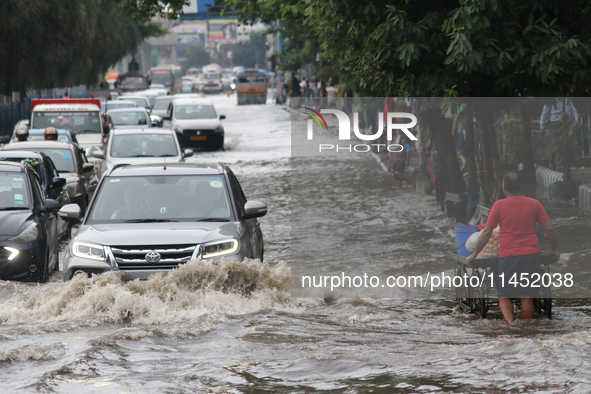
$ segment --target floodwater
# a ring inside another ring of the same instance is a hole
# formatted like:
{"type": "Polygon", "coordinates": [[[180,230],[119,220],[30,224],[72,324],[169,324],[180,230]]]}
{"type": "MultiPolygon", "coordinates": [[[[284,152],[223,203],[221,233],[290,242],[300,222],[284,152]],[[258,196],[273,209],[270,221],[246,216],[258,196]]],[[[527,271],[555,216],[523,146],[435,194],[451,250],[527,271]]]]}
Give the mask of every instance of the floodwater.
{"type": "MultiPolygon", "coordinates": [[[[144,281],[125,282],[113,274],[87,279],[79,276],[64,284],[58,271],[47,284],[0,282],[0,386],[5,393],[318,393],[497,392],[587,393],[591,391],[591,308],[587,299],[556,299],[553,320],[516,321],[514,326],[505,325],[495,307],[486,321],[460,311],[449,297],[336,299],[292,298],[290,263],[298,259],[291,248],[292,202],[292,165],[310,173],[310,179],[302,178],[303,182],[317,183],[318,176],[340,177],[338,162],[290,159],[290,114],[276,105],[236,107],[234,97],[212,96],[219,113],[225,115],[226,151],[196,153],[193,162],[227,162],[239,178],[248,198],[266,203],[270,213],[260,220],[265,237],[265,261],[231,262],[209,267],[192,261],[169,275],[144,281]]],[[[328,250],[318,261],[328,261],[337,248],[334,242],[373,231],[385,239],[370,251],[376,255],[392,254],[392,267],[426,264],[448,266],[443,253],[454,246],[453,222],[439,211],[432,196],[421,196],[393,188],[393,182],[371,156],[361,156],[346,168],[354,181],[333,183],[341,187],[310,190],[310,199],[346,207],[354,221],[337,216],[317,233],[328,236],[332,226],[335,239],[318,237],[328,250]],[[371,176],[373,201],[355,199],[351,186],[371,176]]],[[[560,248],[564,257],[559,269],[565,272],[584,263],[591,250],[588,215],[569,202],[550,202],[541,197],[563,241],[560,248]]],[[[372,268],[369,258],[365,268],[372,268]]]]}

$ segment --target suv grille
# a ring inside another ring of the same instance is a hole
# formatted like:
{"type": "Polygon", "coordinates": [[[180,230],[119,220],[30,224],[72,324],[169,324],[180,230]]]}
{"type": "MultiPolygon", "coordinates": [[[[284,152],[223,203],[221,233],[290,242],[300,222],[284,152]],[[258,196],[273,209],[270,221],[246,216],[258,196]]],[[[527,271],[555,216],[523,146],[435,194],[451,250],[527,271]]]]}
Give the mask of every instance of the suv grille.
{"type": "Polygon", "coordinates": [[[134,246],[112,246],[110,249],[118,267],[123,270],[146,269],[173,269],[197,256],[199,251],[199,247],[195,245],[150,245],[140,246],[136,245],[134,246]],[[154,254],[150,256],[146,256],[151,252],[158,252],[154,254]],[[148,257],[152,257],[152,262],[147,260],[148,257]],[[158,261],[154,261],[158,255],[159,257],[158,261]]]}

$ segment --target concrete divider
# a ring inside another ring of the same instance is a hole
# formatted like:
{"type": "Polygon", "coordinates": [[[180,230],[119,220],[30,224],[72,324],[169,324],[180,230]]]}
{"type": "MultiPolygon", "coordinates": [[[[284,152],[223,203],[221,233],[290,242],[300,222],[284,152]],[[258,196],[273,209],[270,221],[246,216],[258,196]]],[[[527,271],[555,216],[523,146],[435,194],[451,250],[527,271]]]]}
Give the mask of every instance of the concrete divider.
{"type": "Polygon", "coordinates": [[[590,211],[591,211],[591,184],[583,184],[579,186],[578,191],[578,203],[579,207],[585,210],[590,211]]]}
{"type": "Polygon", "coordinates": [[[547,168],[539,165],[535,165],[536,173],[536,181],[538,185],[542,185],[547,188],[554,183],[560,181],[564,179],[564,174],[547,168]]]}

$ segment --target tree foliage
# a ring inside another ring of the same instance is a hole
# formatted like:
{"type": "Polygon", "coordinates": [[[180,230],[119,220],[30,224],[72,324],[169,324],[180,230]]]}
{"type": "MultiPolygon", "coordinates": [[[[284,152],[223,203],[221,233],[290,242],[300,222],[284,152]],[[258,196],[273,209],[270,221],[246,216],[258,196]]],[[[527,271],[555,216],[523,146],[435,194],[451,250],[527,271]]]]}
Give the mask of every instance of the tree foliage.
{"type": "Polygon", "coordinates": [[[69,86],[79,84],[94,84],[99,74],[115,63],[147,37],[164,33],[157,25],[133,18],[133,12],[127,15],[122,0],[82,0],[67,2],[60,0],[3,0],[0,4],[0,93],[9,94],[15,90],[23,94],[30,88],[40,89],[69,86]]]}
{"type": "MultiPolygon", "coordinates": [[[[591,74],[587,70],[591,61],[591,3],[585,0],[561,1],[549,0],[254,0],[246,2],[239,0],[226,0],[226,4],[235,9],[243,20],[253,20],[258,16],[265,22],[282,19],[282,34],[292,40],[321,42],[323,60],[333,63],[344,83],[364,96],[383,97],[441,97],[541,97],[586,96],[591,92],[591,74]]],[[[473,153],[478,155],[480,186],[488,203],[501,197],[502,166],[492,123],[492,113],[499,108],[490,108],[478,101],[466,108],[476,121],[468,134],[475,144],[473,153]]],[[[533,160],[529,153],[526,168],[533,169],[533,160]]],[[[293,58],[294,54],[286,51],[282,58],[293,58]]],[[[531,137],[529,147],[525,149],[531,153],[531,137]]]]}
{"type": "MultiPolygon", "coordinates": [[[[585,95],[591,88],[591,73],[585,72],[591,59],[589,44],[591,37],[591,26],[588,22],[591,6],[587,1],[556,2],[552,0],[397,0],[259,0],[244,2],[240,0],[225,0],[226,7],[235,9],[242,21],[250,21],[260,18],[265,24],[281,19],[281,32],[291,40],[318,40],[322,43],[323,57],[337,66],[343,79],[357,86],[361,94],[376,96],[518,96],[522,95],[537,96],[585,95]]],[[[291,57],[287,50],[283,57],[291,57]]]]}
{"type": "Polygon", "coordinates": [[[172,20],[177,19],[181,12],[184,5],[188,5],[190,0],[115,0],[119,9],[125,14],[140,22],[147,22],[154,16],[159,15],[172,20]]]}

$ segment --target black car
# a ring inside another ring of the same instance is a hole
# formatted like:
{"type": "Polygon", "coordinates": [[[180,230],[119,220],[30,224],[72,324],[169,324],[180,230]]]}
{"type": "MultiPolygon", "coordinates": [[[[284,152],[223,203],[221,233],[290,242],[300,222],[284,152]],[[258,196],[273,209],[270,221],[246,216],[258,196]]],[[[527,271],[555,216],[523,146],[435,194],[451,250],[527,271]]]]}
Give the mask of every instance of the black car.
{"type": "MultiPolygon", "coordinates": [[[[41,187],[44,193],[45,198],[53,199],[59,202],[62,206],[70,203],[70,199],[66,187],[66,179],[60,176],[51,158],[42,152],[24,151],[8,151],[0,150],[0,161],[20,162],[24,160],[30,164],[39,176],[41,187]]],[[[64,220],[58,217],[58,226],[59,238],[63,239],[69,236],[71,228],[71,223],[64,220]]]]}
{"type": "Polygon", "coordinates": [[[61,207],[60,203],[52,199],[46,199],[39,183],[38,176],[30,164],[23,161],[19,163],[9,162],[0,162],[0,279],[36,281],[45,282],[52,271],[59,267],[57,219],[55,214],[61,207]]]}
{"type": "Polygon", "coordinates": [[[89,163],[84,153],[77,144],[65,142],[51,141],[39,141],[27,142],[29,141],[8,144],[2,147],[2,151],[17,150],[28,150],[36,152],[42,152],[51,158],[58,172],[67,180],[66,187],[71,202],[79,205],[83,213],[84,213],[98,183],[98,170],[93,163],[89,163]]]}

